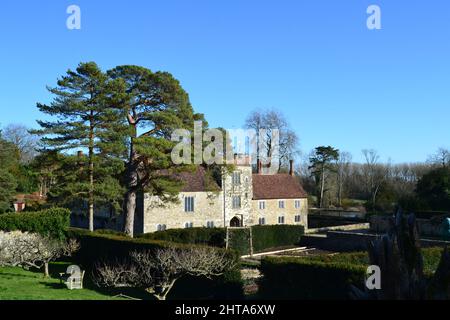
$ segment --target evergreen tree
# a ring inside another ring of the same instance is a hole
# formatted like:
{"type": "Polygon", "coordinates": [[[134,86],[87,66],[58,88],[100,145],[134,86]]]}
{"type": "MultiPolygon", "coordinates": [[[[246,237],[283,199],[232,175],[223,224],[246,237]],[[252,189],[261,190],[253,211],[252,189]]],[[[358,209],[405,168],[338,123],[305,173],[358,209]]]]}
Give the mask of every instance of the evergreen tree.
{"type": "Polygon", "coordinates": [[[88,150],[86,161],[73,166],[79,159],[74,160],[70,156],[64,166],[68,166],[67,174],[72,177],[64,176],[64,184],[60,187],[66,191],[59,194],[63,194],[70,190],[73,195],[78,195],[82,199],[87,198],[88,206],[89,228],[92,232],[94,228],[94,208],[96,188],[108,176],[100,177],[96,174],[96,170],[102,168],[106,161],[119,161],[125,150],[123,136],[125,128],[123,118],[119,108],[115,108],[123,98],[124,84],[119,80],[111,80],[99,68],[94,62],[80,64],[75,71],[69,70],[66,75],[59,79],[55,88],[48,88],[55,97],[50,105],[41,104],[37,105],[41,112],[56,118],[56,121],[38,121],[41,129],[34,132],[43,136],[42,141],[48,148],[58,151],[88,150]]]}
{"type": "Polygon", "coordinates": [[[14,177],[11,172],[18,166],[19,160],[19,153],[17,148],[13,144],[2,139],[0,130],[0,198],[0,214],[11,211],[12,207],[13,196],[15,195],[16,191],[17,184],[14,177]]]}
{"type": "Polygon", "coordinates": [[[323,206],[324,193],[326,192],[325,188],[326,178],[327,172],[335,172],[336,170],[334,164],[339,158],[339,150],[334,148],[330,146],[326,147],[324,146],[320,146],[315,149],[315,153],[311,156],[310,160],[312,172],[315,178],[316,182],[318,186],[318,203],[320,208],[324,207],[323,206]]]}
{"type": "Polygon", "coordinates": [[[178,180],[172,178],[174,172],[190,169],[183,165],[175,166],[171,160],[171,151],[175,144],[171,140],[171,134],[175,129],[184,128],[192,131],[195,120],[203,120],[203,115],[194,114],[193,109],[189,101],[188,94],[184,91],[179,82],[171,74],[164,72],[153,72],[143,67],[135,66],[120,66],[107,72],[112,79],[122,79],[126,84],[127,98],[121,109],[125,111],[130,133],[128,142],[129,146],[129,151],[126,174],[127,193],[125,199],[125,213],[124,230],[128,235],[133,236],[137,193],[144,190],[160,197],[167,201],[173,200],[175,196],[182,186],[178,180]]]}

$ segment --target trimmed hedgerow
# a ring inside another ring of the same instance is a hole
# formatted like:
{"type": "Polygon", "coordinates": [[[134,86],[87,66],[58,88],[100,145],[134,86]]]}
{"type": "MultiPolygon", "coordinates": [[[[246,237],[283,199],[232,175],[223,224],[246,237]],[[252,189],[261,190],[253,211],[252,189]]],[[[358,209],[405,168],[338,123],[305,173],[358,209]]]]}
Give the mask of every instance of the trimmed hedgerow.
{"type": "MultiPolygon", "coordinates": [[[[192,247],[197,245],[177,243],[159,240],[151,240],[144,238],[132,238],[117,234],[94,232],[90,232],[86,230],[70,228],[67,233],[68,237],[77,239],[80,242],[81,248],[73,257],[74,261],[79,264],[85,269],[89,271],[94,270],[97,263],[109,261],[113,263],[123,261],[128,259],[130,252],[142,250],[151,251],[164,248],[175,247],[180,249],[192,247]]],[[[203,299],[207,298],[222,299],[240,299],[243,295],[242,282],[238,265],[236,268],[227,272],[223,275],[212,280],[200,277],[185,277],[179,280],[169,298],[174,299],[203,299]]],[[[238,259],[236,251],[226,251],[230,258],[238,259]]],[[[220,248],[216,248],[216,250],[225,250],[220,248]]]]}
{"type": "MultiPolygon", "coordinates": [[[[262,260],[261,269],[264,276],[260,285],[260,293],[262,298],[273,299],[349,299],[350,284],[360,287],[364,282],[366,271],[369,264],[369,258],[367,252],[355,252],[353,253],[344,253],[333,255],[320,255],[308,257],[267,257],[262,260]]],[[[442,255],[443,248],[425,248],[421,250],[424,262],[424,272],[429,279],[436,270],[442,255]]]]}
{"type": "Polygon", "coordinates": [[[304,227],[299,225],[275,225],[271,226],[256,226],[252,227],[253,239],[253,248],[255,252],[260,252],[272,248],[296,245],[300,242],[300,238],[304,235],[304,227]]]}
{"type": "Polygon", "coordinates": [[[261,270],[263,277],[260,283],[260,292],[261,298],[268,299],[278,299],[295,300],[299,299],[312,300],[321,300],[325,299],[340,300],[345,300],[349,298],[350,286],[352,284],[359,287],[363,283],[367,266],[336,262],[328,263],[320,261],[310,260],[303,258],[267,257],[262,260],[261,266],[261,270]]]}
{"type": "MultiPolygon", "coordinates": [[[[179,243],[202,244],[218,247],[225,247],[226,233],[226,229],[222,228],[191,228],[189,229],[174,229],[141,235],[138,237],[150,240],[161,240],[179,243]]],[[[291,225],[272,225],[268,226],[252,226],[253,244],[253,249],[254,253],[264,251],[271,248],[296,245],[299,243],[301,237],[304,233],[304,227],[291,225]]],[[[248,228],[229,228],[229,247],[237,251],[242,255],[246,255],[250,253],[250,233],[248,228]]]]}
{"type": "Polygon", "coordinates": [[[160,240],[181,243],[198,244],[202,244],[217,247],[225,247],[226,230],[223,228],[191,228],[189,229],[170,229],[165,231],[161,231],[153,233],[147,233],[138,237],[151,240],[160,240]]]}
{"type": "Polygon", "coordinates": [[[250,252],[250,230],[248,229],[242,229],[238,228],[240,229],[229,229],[229,247],[237,251],[241,256],[244,255],[248,255],[250,252]]]}
{"type": "Polygon", "coordinates": [[[18,231],[36,233],[46,236],[49,236],[60,239],[64,238],[66,229],[70,226],[70,211],[62,208],[54,208],[36,212],[9,213],[0,215],[0,230],[7,231],[18,231]]]}

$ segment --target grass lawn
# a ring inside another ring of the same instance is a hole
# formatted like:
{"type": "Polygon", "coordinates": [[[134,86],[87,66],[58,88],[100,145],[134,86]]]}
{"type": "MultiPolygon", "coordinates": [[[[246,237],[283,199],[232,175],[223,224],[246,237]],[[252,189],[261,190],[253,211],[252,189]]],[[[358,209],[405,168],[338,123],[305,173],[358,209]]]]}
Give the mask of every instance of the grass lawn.
{"type": "Polygon", "coordinates": [[[69,290],[58,280],[58,272],[64,272],[69,263],[52,263],[50,267],[51,278],[44,278],[43,273],[38,270],[28,271],[18,267],[4,267],[0,268],[0,300],[122,300],[113,296],[119,293],[109,293],[90,288],[81,290],[69,290]]]}

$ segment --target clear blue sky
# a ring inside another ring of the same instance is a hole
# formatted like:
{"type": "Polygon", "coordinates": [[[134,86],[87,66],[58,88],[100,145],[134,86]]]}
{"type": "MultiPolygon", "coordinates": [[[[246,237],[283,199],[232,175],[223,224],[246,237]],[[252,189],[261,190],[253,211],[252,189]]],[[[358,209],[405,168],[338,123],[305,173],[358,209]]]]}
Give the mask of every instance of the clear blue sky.
{"type": "Polygon", "coordinates": [[[247,114],[254,109],[276,107],[284,113],[301,139],[301,149],[306,152],[319,145],[331,145],[353,153],[355,160],[359,160],[361,148],[374,148],[379,150],[384,160],[390,158],[395,162],[423,161],[440,146],[450,146],[450,2],[445,0],[240,0],[183,0],[137,1],[32,0],[26,1],[3,1],[0,5],[0,124],[21,123],[36,127],[35,119],[42,118],[35,106],[36,102],[50,102],[45,85],[53,85],[59,76],[82,61],[96,61],[104,70],[122,64],[142,65],[154,70],[164,70],[172,73],[189,93],[195,111],[205,113],[210,125],[231,128],[241,127],[247,114]],[[382,31],[369,31],[366,26],[366,9],[371,4],[380,5],[382,12],[382,31]],[[66,27],[66,8],[72,4],[80,5],[82,12],[82,30],[69,31],[66,27]]]}

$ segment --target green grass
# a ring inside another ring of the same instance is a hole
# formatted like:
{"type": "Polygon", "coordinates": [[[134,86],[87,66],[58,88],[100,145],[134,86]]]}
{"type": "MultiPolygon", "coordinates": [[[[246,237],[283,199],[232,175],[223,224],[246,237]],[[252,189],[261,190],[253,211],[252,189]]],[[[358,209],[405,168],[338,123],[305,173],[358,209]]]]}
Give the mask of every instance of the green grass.
{"type": "Polygon", "coordinates": [[[103,292],[97,290],[92,286],[86,289],[78,290],[69,290],[61,283],[57,277],[59,272],[64,272],[69,263],[54,263],[50,265],[51,278],[44,278],[43,273],[38,270],[28,271],[18,267],[4,267],[0,268],[0,300],[121,300],[113,296],[119,293],[103,292]]]}

